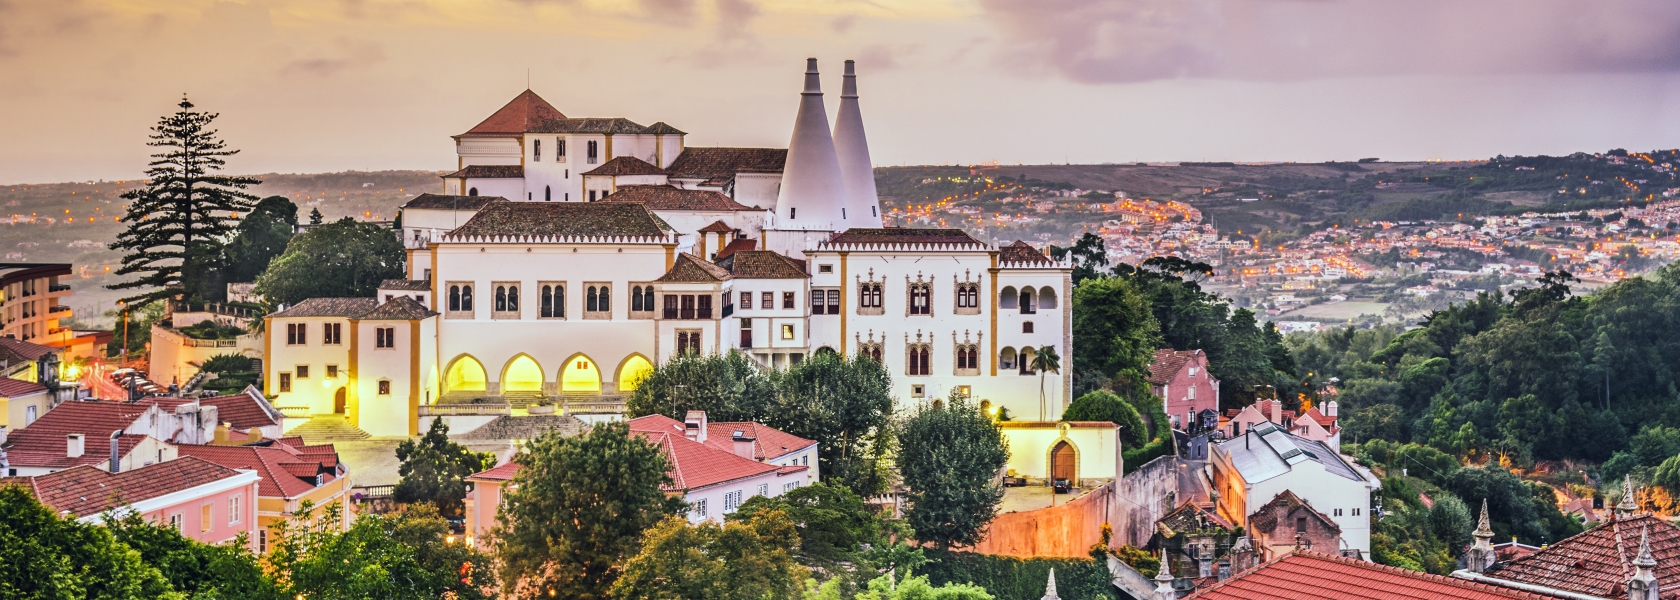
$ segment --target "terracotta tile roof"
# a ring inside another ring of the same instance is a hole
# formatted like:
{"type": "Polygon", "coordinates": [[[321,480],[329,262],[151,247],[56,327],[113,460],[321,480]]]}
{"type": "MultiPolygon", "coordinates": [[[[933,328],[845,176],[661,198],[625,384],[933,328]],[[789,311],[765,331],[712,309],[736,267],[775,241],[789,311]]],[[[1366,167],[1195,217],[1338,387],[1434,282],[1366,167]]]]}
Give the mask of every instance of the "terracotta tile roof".
{"type": "Polygon", "coordinates": [[[585,134],[635,134],[648,133],[648,127],[623,118],[557,118],[544,121],[527,130],[528,133],[562,133],[585,134]]]}
{"type": "Polygon", "coordinates": [[[440,314],[429,309],[412,298],[407,296],[398,296],[359,316],[360,320],[419,320],[440,314]]]}
{"type": "Polygon", "coordinates": [[[960,229],[868,228],[852,228],[835,235],[829,242],[836,244],[970,244],[979,245],[982,244],[960,229]]]}
{"type": "Polygon", "coordinates": [[[523,166],[519,165],[469,165],[455,172],[440,176],[442,178],[524,178],[523,166]]]}
{"type": "Polygon", "coordinates": [[[729,233],[734,231],[734,229],[720,220],[718,220],[698,230],[700,233],[729,233]]]}
{"type": "Polygon", "coordinates": [[[467,478],[472,479],[492,481],[506,481],[512,479],[519,469],[519,464],[512,461],[508,461],[488,470],[473,474],[467,478]]]}
{"type": "Polygon", "coordinates": [[[527,89],[483,121],[462,135],[467,136],[511,136],[530,131],[538,124],[548,120],[566,118],[563,114],[532,91],[527,89]]]}
{"type": "Polygon", "coordinates": [[[1275,496],[1272,500],[1257,508],[1250,517],[1250,525],[1254,531],[1270,535],[1275,531],[1280,524],[1288,528],[1289,524],[1281,523],[1277,520],[1279,512],[1273,508],[1283,508],[1285,512],[1291,511],[1297,508],[1306,508],[1307,512],[1322,524],[1326,529],[1340,534],[1341,530],[1339,526],[1327,516],[1313,508],[1291,491],[1286,489],[1275,496]]]}
{"type": "Polygon", "coordinates": [[[1180,504],[1178,508],[1157,521],[1157,527],[1173,532],[1180,532],[1204,529],[1211,526],[1227,529],[1236,529],[1233,525],[1214,511],[1205,509],[1194,502],[1186,500],[1180,504]]]}
{"type": "MultiPolygon", "coordinates": [[[[183,445],[178,447],[178,455],[197,457],[228,468],[255,470],[261,478],[259,482],[259,495],[272,498],[295,498],[316,489],[314,474],[324,467],[325,483],[335,480],[337,455],[305,454],[296,447],[285,444],[273,444],[269,446],[229,446],[183,445]],[[303,464],[315,464],[317,469],[303,469],[297,466],[303,464]],[[306,470],[307,475],[299,475],[306,470]]],[[[332,452],[331,444],[322,446],[332,452]]]]}
{"type": "Polygon", "coordinates": [[[491,202],[507,200],[498,196],[473,196],[428,194],[418,195],[400,207],[404,209],[468,210],[476,210],[491,202]]]}
{"type": "Polygon", "coordinates": [[[714,191],[691,189],[682,189],[669,186],[641,185],[618,186],[617,191],[602,198],[600,202],[613,203],[634,203],[643,205],[652,210],[730,211],[755,211],[764,210],[740,204],[725,194],[714,191]]]}
{"type": "MultiPolygon", "coordinates": [[[[1655,570],[1658,579],[1667,582],[1680,581],[1680,528],[1648,513],[1625,517],[1618,517],[1586,531],[1509,562],[1497,564],[1484,574],[1490,577],[1601,597],[1626,597],[1625,585],[1634,572],[1631,563],[1638,555],[1641,533],[1648,530],[1650,549],[1658,564],[1655,570]]],[[[1680,587],[1664,585],[1660,597],[1666,600],[1680,598],[1680,587]]]]}
{"type": "Polygon", "coordinates": [[[684,424],[663,415],[650,415],[628,421],[631,431],[642,435],[663,449],[672,464],[671,475],[675,490],[691,490],[779,470],[778,467],[738,456],[733,453],[687,439],[684,435],[684,424]]]}
{"type": "Polygon", "coordinates": [[[0,359],[13,363],[38,361],[45,355],[57,353],[58,349],[8,337],[0,337],[0,359]]]}
{"type": "Polygon", "coordinates": [[[487,205],[464,224],[450,233],[445,239],[468,236],[664,236],[670,228],[640,204],[608,202],[499,202],[487,205]]]}
{"type": "Polygon", "coordinates": [[[273,318],[318,317],[334,317],[355,318],[372,310],[377,306],[378,302],[376,298],[310,298],[279,312],[269,314],[273,318]]]}
{"type": "Polygon", "coordinates": [[[999,248],[999,260],[1003,262],[1041,264],[1051,265],[1055,263],[1042,252],[1023,241],[1018,240],[1013,243],[999,248]]]}
{"type": "Polygon", "coordinates": [[[1193,360],[1199,351],[1179,351],[1170,349],[1158,349],[1149,367],[1149,375],[1146,380],[1157,385],[1164,385],[1168,383],[1184,368],[1185,364],[1193,360]]]}
{"type": "Polygon", "coordinates": [[[430,291],[431,282],[427,280],[388,279],[382,281],[378,288],[382,290],[411,291],[430,291]]]}
{"type": "Polygon", "coordinates": [[[758,250],[745,250],[731,253],[718,259],[717,264],[732,273],[735,278],[744,279],[809,279],[808,275],[801,264],[777,252],[758,250]]]}
{"type": "Polygon", "coordinates": [[[3,377],[0,377],[0,397],[12,398],[26,396],[43,393],[47,391],[46,387],[37,383],[3,377]]]}
{"type": "Polygon", "coordinates": [[[644,133],[650,134],[669,135],[685,135],[686,133],[664,122],[656,122],[645,129],[644,133]]]}
{"type": "Polygon", "coordinates": [[[753,250],[757,248],[758,242],[756,239],[744,238],[737,238],[729,243],[714,256],[716,260],[721,260],[738,252],[753,250]]]}
{"type": "Polygon", "coordinates": [[[591,170],[582,174],[596,176],[667,175],[667,171],[638,158],[631,156],[618,156],[591,170]]]}
{"type": "Polygon", "coordinates": [[[1320,408],[1316,406],[1300,417],[1309,418],[1314,422],[1325,428],[1329,432],[1334,433],[1338,428],[1336,424],[1338,420],[1336,417],[1330,417],[1323,414],[1319,409],[1320,408]]]}
{"type": "Polygon", "coordinates": [[[671,177],[682,179],[699,179],[710,185],[724,185],[733,179],[737,173],[781,173],[785,165],[788,150],[775,148],[688,147],[669,166],[671,177]]]}
{"type": "Polygon", "coordinates": [[[109,509],[150,499],[237,476],[237,471],[193,457],[182,457],[176,459],[114,474],[92,466],[80,466],[49,474],[30,477],[13,477],[0,479],[0,484],[22,484],[43,504],[61,513],[66,512],[77,518],[98,514],[109,509]]]}
{"type": "MultiPolygon", "coordinates": [[[[52,468],[63,468],[109,462],[109,437],[112,432],[127,429],[149,409],[150,405],[102,401],[70,401],[61,404],[38,418],[33,424],[9,433],[5,447],[8,459],[13,465],[52,468]],[[73,458],[67,456],[67,434],[82,433],[84,452],[82,456],[73,458]]],[[[119,438],[119,454],[125,455],[148,436],[135,434],[122,434],[119,438]]]]}
{"type": "Polygon", "coordinates": [[[1469,600],[1496,600],[1513,599],[1538,600],[1550,597],[1445,576],[1429,574],[1347,558],[1331,556],[1305,551],[1296,551],[1198,591],[1187,597],[1200,600],[1318,599],[1355,600],[1393,600],[1417,598],[1451,598],[1469,600]]]}
{"type": "Polygon", "coordinates": [[[669,283],[713,283],[731,279],[733,275],[727,270],[687,253],[682,253],[677,255],[674,265],[670,270],[654,281],[669,283]]]}
{"type": "MultiPolygon", "coordinates": [[[[238,394],[206,397],[197,400],[201,406],[213,406],[217,408],[217,417],[219,421],[227,423],[233,428],[242,430],[281,425],[280,421],[275,412],[271,411],[266,400],[260,399],[251,392],[247,392],[238,394]]],[[[141,399],[137,404],[158,404],[161,408],[172,411],[175,407],[192,402],[192,399],[155,397],[141,399]]]]}
{"type": "Polygon", "coordinates": [[[707,422],[708,437],[706,445],[721,450],[733,453],[733,432],[742,431],[746,437],[754,439],[753,459],[760,461],[774,460],[809,447],[817,442],[790,434],[774,428],[754,422],[707,422]]]}

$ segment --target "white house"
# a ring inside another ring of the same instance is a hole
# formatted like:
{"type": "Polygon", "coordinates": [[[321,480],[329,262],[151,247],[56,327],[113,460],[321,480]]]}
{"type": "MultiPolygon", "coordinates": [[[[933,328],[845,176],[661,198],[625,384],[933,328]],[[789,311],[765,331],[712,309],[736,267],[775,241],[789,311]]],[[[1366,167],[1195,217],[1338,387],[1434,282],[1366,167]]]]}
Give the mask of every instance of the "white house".
{"type": "Polygon", "coordinates": [[[1380,481],[1367,471],[1353,464],[1323,443],[1293,435],[1271,423],[1261,423],[1233,438],[1214,445],[1209,461],[1220,516],[1239,526],[1248,527],[1251,516],[1285,492],[1289,492],[1316,511],[1330,518],[1340,530],[1342,548],[1316,550],[1333,554],[1352,549],[1367,558],[1370,552],[1370,520],[1371,494],[1382,487],[1380,481]]]}

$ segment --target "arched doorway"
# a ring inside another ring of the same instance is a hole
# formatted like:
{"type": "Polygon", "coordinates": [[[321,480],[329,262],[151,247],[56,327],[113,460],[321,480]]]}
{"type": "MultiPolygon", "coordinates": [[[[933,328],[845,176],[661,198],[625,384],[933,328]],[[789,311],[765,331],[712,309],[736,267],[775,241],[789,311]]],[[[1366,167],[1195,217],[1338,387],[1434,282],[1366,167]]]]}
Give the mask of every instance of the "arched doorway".
{"type": "Polygon", "coordinates": [[[580,353],[567,360],[561,371],[561,391],[570,392],[599,392],[601,388],[601,376],[599,368],[592,359],[580,353]]]}
{"type": "Polygon", "coordinates": [[[347,391],[345,387],[339,387],[336,391],[334,397],[334,408],[333,412],[336,414],[345,414],[347,411],[347,391]]]}
{"type": "Polygon", "coordinates": [[[650,361],[639,354],[633,354],[621,364],[616,377],[618,391],[625,392],[634,391],[647,376],[651,374],[654,368],[650,361]]]}
{"type": "Polygon", "coordinates": [[[502,374],[500,388],[503,393],[512,392],[543,392],[544,374],[539,364],[528,355],[521,354],[509,361],[502,374]]]}
{"type": "Polygon", "coordinates": [[[486,391],[486,373],[481,363],[469,355],[463,355],[451,363],[445,374],[444,383],[444,392],[468,391],[481,392],[486,391]]]}
{"type": "Polygon", "coordinates": [[[1077,454],[1072,445],[1065,440],[1061,440],[1051,449],[1051,480],[1064,479],[1076,485],[1077,466],[1077,454]]]}

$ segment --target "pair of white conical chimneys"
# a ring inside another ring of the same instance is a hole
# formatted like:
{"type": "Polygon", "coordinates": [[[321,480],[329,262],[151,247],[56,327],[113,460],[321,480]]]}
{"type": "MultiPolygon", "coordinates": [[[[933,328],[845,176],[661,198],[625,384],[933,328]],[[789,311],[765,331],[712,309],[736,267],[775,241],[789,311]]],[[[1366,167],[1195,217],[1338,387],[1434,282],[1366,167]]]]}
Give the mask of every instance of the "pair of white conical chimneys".
{"type": "Polygon", "coordinates": [[[841,231],[856,227],[874,228],[883,226],[870,157],[858,102],[854,61],[846,60],[839,114],[831,135],[819,79],[816,58],[809,58],[801,101],[789,146],[776,206],[775,229],[787,230],[841,231]]]}

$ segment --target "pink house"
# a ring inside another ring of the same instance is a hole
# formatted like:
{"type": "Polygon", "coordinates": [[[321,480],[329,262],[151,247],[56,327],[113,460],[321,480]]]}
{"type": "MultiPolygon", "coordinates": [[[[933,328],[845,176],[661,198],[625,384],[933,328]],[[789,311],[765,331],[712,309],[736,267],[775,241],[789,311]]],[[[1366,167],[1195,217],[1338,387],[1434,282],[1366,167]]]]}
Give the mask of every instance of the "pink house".
{"type": "Polygon", "coordinates": [[[257,522],[258,476],[254,471],[226,468],[195,457],[183,457],[127,471],[112,473],[90,465],[82,465],[43,475],[0,478],[0,485],[22,485],[45,505],[64,515],[88,524],[102,524],[106,515],[120,517],[136,513],[147,521],[176,528],[186,537],[207,543],[224,544],[243,534],[254,550],[255,538],[250,533],[257,522]]]}
{"type": "Polygon", "coordinates": [[[1207,372],[1207,356],[1202,350],[1188,350],[1158,349],[1155,355],[1147,379],[1153,393],[1163,399],[1165,412],[1171,420],[1175,429],[1182,429],[1194,422],[1194,415],[1204,410],[1219,410],[1219,382],[1207,372]]]}

